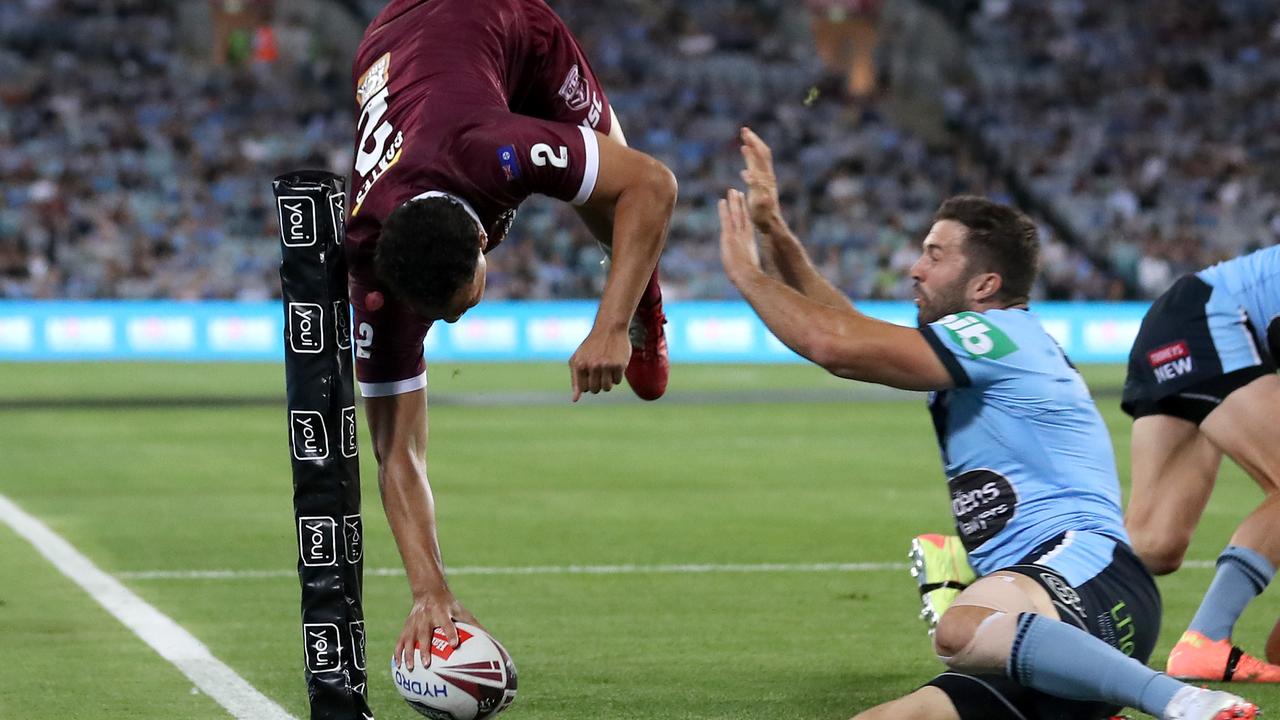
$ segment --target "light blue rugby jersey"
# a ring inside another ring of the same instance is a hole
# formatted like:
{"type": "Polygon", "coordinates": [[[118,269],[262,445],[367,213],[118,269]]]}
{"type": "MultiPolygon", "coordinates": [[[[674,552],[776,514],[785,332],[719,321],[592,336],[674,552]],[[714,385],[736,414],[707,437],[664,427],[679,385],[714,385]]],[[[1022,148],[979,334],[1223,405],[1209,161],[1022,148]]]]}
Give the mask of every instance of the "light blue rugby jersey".
{"type": "Polygon", "coordinates": [[[1108,566],[1117,541],[1129,542],[1122,521],[1119,486],[1110,436],[1083,380],[1034,314],[1025,310],[1007,309],[952,314],[920,330],[951,373],[957,387],[930,394],[929,401],[949,486],[956,527],[980,576],[1018,563],[1043,544],[1066,531],[1073,533],[1051,553],[1028,560],[1053,568],[1077,587],[1108,566]]]}
{"type": "MultiPolygon", "coordinates": [[[[1261,348],[1266,351],[1268,347],[1268,329],[1280,316],[1280,244],[1211,266],[1197,273],[1202,280],[1216,289],[1225,290],[1237,304],[1245,309],[1261,348]]],[[[1280,324],[1275,332],[1280,333],[1280,324]]]]}

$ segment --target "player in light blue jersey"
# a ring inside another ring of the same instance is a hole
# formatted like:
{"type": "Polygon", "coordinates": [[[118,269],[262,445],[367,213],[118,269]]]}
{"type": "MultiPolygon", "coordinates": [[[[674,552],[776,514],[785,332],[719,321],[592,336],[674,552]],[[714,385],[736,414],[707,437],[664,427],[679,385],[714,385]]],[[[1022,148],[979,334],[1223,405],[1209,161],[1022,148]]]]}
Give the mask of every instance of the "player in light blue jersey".
{"type": "Polygon", "coordinates": [[[745,127],[742,134],[749,197],[733,189],[720,204],[722,260],[728,276],[774,334],[793,350],[838,376],[928,392],[958,530],[981,577],[965,589],[942,617],[934,636],[935,651],[950,670],[911,694],[860,714],[862,720],[909,717],[918,720],[1088,719],[1105,717],[1121,706],[1136,707],[1167,720],[1219,720],[1254,717],[1257,708],[1234,695],[1192,687],[1143,665],[1155,644],[1162,609],[1154,580],[1131,550],[1121,520],[1119,491],[1109,436],[1081,378],[1026,305],[1037,270],[1038,244],[1035,224],[1014,209],[975,197],[955,197],[941,205],[913,270],[921,328],[905,328],[865,317],[817,272],[782,217],[769,148],[745,127]]]}
{"type": "Polygon", "coordinates": [[[1180,567],[1192,535],[1212,491],[1223,455],[1230,457],[1252,477],[1266,494],[1262,502],[1243,520],[1218,558],[1215,576],[1190,625],[1172,651],[1166,668],[1170,675],[1197,680],[1280,683],[1280,625],[1267,646],[1268,663],[1245,653],[1232,642],[1233,627],[1245,608],[1273,579],[1280,556],[1280,441],[1275,429],[1275,414],[1280,405],[1280,378],[1276,374],[1276,355],[1280,342],[1280,245],[1246,255],[1181,278],[1155,302],[1145,316],[1131,352],[1121,407],[1134,417],[1132,437],[1132,492],[1125,519],[1137,552],[1154,574],[1170,573],[1180,567]]]}

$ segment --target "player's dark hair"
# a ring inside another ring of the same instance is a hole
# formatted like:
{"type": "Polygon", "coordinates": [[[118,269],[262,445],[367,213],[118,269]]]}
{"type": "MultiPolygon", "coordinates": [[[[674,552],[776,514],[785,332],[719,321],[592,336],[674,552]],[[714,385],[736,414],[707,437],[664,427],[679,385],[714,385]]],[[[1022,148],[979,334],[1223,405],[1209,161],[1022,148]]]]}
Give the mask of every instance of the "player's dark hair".
{"type": "Polygon", "coordinates": [[[481,242],[479,229],[472,218],[460,204],[443,197],[432,197],[407,202],[393,211],[383,223],[375,254],[374,265],[377,276],[398,297],[417,307],[445,308],[463,285],[471,281],[476,271],[481,242]]]}
{"type": "Polygon", "coordinates": [[[941,205],[934,217],[934,221],[951,220],[966,226],[965,250],[969,267],[978,272],[994,272],[1002,277],[1001,288],[996,297],[1003,302],[1014,304],[1027,302],[1039,268],[1039,244],[1037,227],[1031,219],[1017,209],[978,196],[962,195],[950,198],[941,205]]]}

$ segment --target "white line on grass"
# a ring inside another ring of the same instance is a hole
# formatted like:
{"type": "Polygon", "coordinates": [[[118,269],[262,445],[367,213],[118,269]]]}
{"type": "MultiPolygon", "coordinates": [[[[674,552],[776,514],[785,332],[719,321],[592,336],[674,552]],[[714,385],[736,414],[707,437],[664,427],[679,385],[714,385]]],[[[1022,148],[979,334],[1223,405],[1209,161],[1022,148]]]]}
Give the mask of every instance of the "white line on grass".
{"type": "Polygon", "coordinates": [[[106,610],[182,672],[199,688],[236,718],[247,720],[295,720],[283,708],[262,694],[229,667],[214,657],[202,643],[174,621],[143,600],[115,579],[100,569],[64,539],[4,496],[0,494],[0,520],[29,542],[62,573],[78,585],[106,610]]]}
{"type": "MultiPolygon", "coordinates": [[[[464,566],[446,569],[448,576],[473,575],[602,575],[625,574],[698,574],[721,573],[796,572],[848,572],[907,569],[906,563],[812,563],[808,564],[667,564],[645,565],[635,564],[613,565],[523,566],[464,566]]],[[[179,570],[125,571],[117,573],[117,577],[129,580],[294,578],[297,573],[291,569],[274,570],[179,570]]],[[[403,568],[364,568],[365,576],[394,577],[405,575],[403,568]]]]}
{"type": "MultiPolygon", "coordinates": [[[[890,562],[862,562],[858,563],[746,564],[652,564],[537,566],[465,566],[446,569],[449,576],[473,575],[603,575],[626,574],[714,574],[788,572],[849,572],[904,571],[908,567],[906,563],[890,562]]],[[[170,570],[124,571],[115,574],[118,578],[128,580],[225,580],[295,578],[297,573],[292,569],[266,570],[170,570]]],[[[402,568],[365,568],[364,575],[376,577],[396,577],[405,575],[402,568]]],[[[1183,567],[1198,569],[1212,568],[1215,561],[1207,560],[1184,561],[1183,567]]]]}

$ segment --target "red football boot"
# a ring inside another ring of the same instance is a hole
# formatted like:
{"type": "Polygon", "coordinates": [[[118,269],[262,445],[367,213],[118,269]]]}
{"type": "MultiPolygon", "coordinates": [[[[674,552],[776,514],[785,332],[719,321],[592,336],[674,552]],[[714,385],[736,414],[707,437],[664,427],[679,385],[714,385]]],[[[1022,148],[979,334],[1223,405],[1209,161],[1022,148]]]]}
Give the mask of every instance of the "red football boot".
{"type": "Polygon", "coordinates": [[[669,374],[669,363],[667,345],[663,326],[667,322],[662,309],[662,298],[656,268],[647,285],[630,324],[630,338],[633,350],[624,376],[637,396],[645,400],[656,400],[663,395],[667,386],[669,374]]]}

